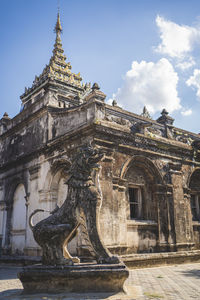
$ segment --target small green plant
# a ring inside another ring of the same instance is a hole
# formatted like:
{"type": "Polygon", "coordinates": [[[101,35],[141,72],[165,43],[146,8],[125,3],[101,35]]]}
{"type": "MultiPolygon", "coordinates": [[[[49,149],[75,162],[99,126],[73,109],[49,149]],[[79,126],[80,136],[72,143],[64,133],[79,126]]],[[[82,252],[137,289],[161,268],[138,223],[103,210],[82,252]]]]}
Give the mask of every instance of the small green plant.
{"type": "Polygon", "coordinates": [[[164,278],[162,277],[164,276],[161,275],[157,276],[157,278],[164,278]]]}
{"type": "Polygon", "coordinates": [[[146,292],[143,294],[151,299],[154,298],[152,299],[156,298],[154,299],[160,299],[164,297],[161,295],[160,295],[153,293],[146,292]]]}

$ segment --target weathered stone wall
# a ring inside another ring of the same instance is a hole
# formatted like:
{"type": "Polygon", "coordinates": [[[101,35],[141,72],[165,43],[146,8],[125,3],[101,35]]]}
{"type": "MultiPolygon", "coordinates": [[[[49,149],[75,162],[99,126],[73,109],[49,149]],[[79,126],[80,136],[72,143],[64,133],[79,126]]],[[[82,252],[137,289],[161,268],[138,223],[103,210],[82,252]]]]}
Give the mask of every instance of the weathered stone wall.
{"type": "MultiPolygon", "coordinates": [[[[113,178],[113,194],[120,202],[117,209],[124,208],[118,214],[121,218],[118,223],[118,245],[113,244],[114,238],[109,239],[107,232],[109,232],[111,226],[107,225],[102,221],[104,230],[102,230],[103,235],[106,235],[106,241],[112,251],[121,252],[129,252],[167,251],[198,248],[199,240],[199,233],[196,225],[195,228],[192,219],[190,201],[189,177],[192,172],[194,161],[192,157],[193,153],[192,147],[187,145],[183,142],[153,137],[146,136],[145,132],[142,134],[132,134],[128,123],[131,116],[127,113],[126,120],[116,117],[120,110],[119,109],[111,115],[104,116],[102,121],[98,120],[96,140],[99,145],[114,153],[111,157],[114,162],[108,169],[108,174],[111,167],[113,178]],[[124,173],[130,163],[138,154],[145,159],[146,157],[153,163],[145,166],[143,170],[143,175],[138,176],[138,180],[132,180],[136,185],[141,184],[145,185],[146,195],[148,195],[148,185],[152,187],[153,203],[151,203],[152,208],[148,209],[148,197],[146,197],[146,203],[144,209],[148,215],[147,211],[154,212],[157,218],[148,217],[154,219],[156,224],[146,224],[149,222],[139,222],[135,220],[129,220],[129,210],[126,193],[122,192],[118,193],[118,189],[127,190],[127,183],[121,182],[123,171],[124,173]],[[151,179],[160,178],[161,180],[156,182],[152,181],[144,180],[147,170],[151,179]],[[193,237],[193,227],[196,229],[193,237]],[[103,128],[99,128],[101,124],[103,128]],[[119,236],[123,236],[120,240],[119,236]]],[[[104,204],[106,208],[102,220],[112,220],[114,216],[105,213],[112,210],[105,199],[104,204]]],[[[106,193],[111,196],[110,179],[104,182],[106,186],[105,190],[110,189],[106,193]]],[[[117,214],[115,214],[114,223],[118,222],[117,214]]],[[[117,203],[112,200],[115,204],[112,205],[115,207],[117,203]]],[[[194,163],[198,166],[198,161],[194,163]]],[[[107,170],[103,171],[106,175],[107,170]]]]}
{"type": "Polygon", "coordinates": [[[11,132],[7,132],[2,138],[0,142],[1,146],[1,159],[2,157],[1,163],[2,165],[7,163],[8,164],[21,158],[24,159],[25,156],[29,155],[35,151],[42,148],[43,145],[47,142],[47,138],[48,118],[47,114],[43,114],[36,119],[30,120],[25,121],[22,128],[22,126],[14,128],[11,132]]]}
{"type": "MultiPolygon", "coordinates": [[[[41,254],[39,248],[33,238],[32,233],[28,225],[28,218],[32,211],[38,208],[43,208],[48,211],[52,211],[57,204],[61,205],[67,195],[67,187],[64,183],[68,176],[67,172],[72,157],[79,147],[87,141],[91,141],[105,151],[105,156],[101,163],[100,182],[102,191],[103,201],[100,213],[100,222],[101,234],[104,242],[112,252],[121,254],[166,251],[200,248],[200,236],[199,223],[192,221],[190,202],[191,190],[198,191],[199,178],[198,171],[195,176],[191,176],[194,170],[199,167],[198,159],[194,157],[194,150],[192,146],[178,140],[170,139],[164,136],[165,129],[162,125],[152,121],[157,126],[156,130],[145,131],[141,125],[137,131],[132,131],[133,122],[148,122],[143,118],[118,108],[107,106],[103,102],[91,100],[78,107],[66,109],[60,109],[53,107],[40,108],[33,115],[22,112],[21,124],[19,115],[13,122],[14,126],[0,137],[0,143],[2,158],[0,173],[0,236],[3,240],[2,246],[6,252],[15,248],[11,236],[13,218],[15,191],[20,184],[24,186],[25,200],[23,210],[26,214],[25,253],[31,255],[41,254]],[[130,187],[141,187],[143,201],[141,219],[131,219],[128,189],[130,187]],[[163,136],[157,136],[160,131],[163,136]]],[[[81,236],[81,229],[79,235],[70,245],[71,251],[75,253],[84,246],[81,236]]],[[[37,214],[34,218],[35,223],[47,216],[49,212],[37,214]]]]}

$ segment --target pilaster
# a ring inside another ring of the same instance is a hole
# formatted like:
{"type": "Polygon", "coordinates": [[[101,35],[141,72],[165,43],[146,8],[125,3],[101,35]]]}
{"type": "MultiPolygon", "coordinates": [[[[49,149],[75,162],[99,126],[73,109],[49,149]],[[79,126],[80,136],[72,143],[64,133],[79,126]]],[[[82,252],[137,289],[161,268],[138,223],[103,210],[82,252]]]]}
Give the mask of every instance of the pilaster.
{"type": "Polygon", "coordinates": [[[183,185],[183,176],[180,165],[179,167],[171,166],[170,172],[172,187],[173,185],[173,196],[174,218],[174,224],[176,239],[176,249],[177,251],[182,250],[187,250],[192,248],[194,244],[193,240],[192,227],[192,225],[190,211],[189,203],[190,201],[189,189],[184,188],[183,185]]]}
{"type": "Polygon", "coordinates": [[[162,252],[163,251],[167,251],[168,249],[169,226],[168,212],[166,192],[167,192],[166,186],[161,184],[155,184],[154,187],[154,196],[156,199],[157,204],[158,230],[158,250],[162,252]]]}

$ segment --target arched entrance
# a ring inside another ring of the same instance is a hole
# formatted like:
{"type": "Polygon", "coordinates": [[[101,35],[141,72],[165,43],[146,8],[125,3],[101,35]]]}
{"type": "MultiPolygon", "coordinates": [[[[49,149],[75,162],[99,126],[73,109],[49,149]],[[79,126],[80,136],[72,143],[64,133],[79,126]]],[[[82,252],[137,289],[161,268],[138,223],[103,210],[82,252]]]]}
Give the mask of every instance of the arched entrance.
{"type": "Polygon", "coordinates": [[[11,250],[12,254],[23,254],[25,246],[26,225],[26,207],[25,202],[26,204],[25,195],[26,197],[25,188],[23,184],[19,184],[16,189],[14,193],[13,200],[13,206],[11,224],[11,250]]]}

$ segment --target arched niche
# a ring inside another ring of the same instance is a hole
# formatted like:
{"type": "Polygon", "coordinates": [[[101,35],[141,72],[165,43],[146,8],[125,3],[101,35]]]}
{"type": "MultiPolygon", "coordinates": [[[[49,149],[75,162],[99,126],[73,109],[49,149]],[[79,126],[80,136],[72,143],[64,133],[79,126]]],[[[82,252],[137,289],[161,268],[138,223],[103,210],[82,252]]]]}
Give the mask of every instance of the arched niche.
{"type": "Polygon", "coordinates": [[[153,163],[148,159],[142,156],[136,156],[131,159],[124,169],[122,171],[123,179],[126,179],[127,185],[126,193],[127,205],[128,209],[127,214],[128,219],[157,221],[157,201],[155,195],[157,187],[162,184],[162,178],[159,172],[153,163]]]}
{"type": "Polygon", "coordinates": [[[190,196],[191,211],[192,215],[192,220],[200,222],[200,168],[197,168],[191,175],[189,180],[190,196]]]}
{"type": "Polygon", "coordinates": [[[50,187],[50,196],[52,201],[53,209],[57,204],[60,208],[64,201],[66,200],[68,191],[68,187],[66,182],[69,176],[66,169],[60,169],[56,171],[52,178],[51,184],[50,187]]]}
{"type": "Polygon", "coordinates": [[[158,170],[152,161],[142,156],[136,156],[125,163],[121,171],[121,177],[126,186],[125,192],[126,212],[126,227],[127,233],[126,237],[127,241],[127,253],[137,253],[154,252],[158,251],[159,231],[159,227],[158,225],[160,221],[158,215],[160,203],[163,199],[158,199],[158,197],[162,197],[160,193],[163,186],[163,180],[158,170]]]}
{"type": "Polygon", "coordinates": [[[44,187],[43,188],[40,192],[40,201],[42,202],[46,202],[46,209],[51,211],[52,210],[57,206],[55,205],[61,206],[65,200],[67,196],[68,187],[66,183],[67,180],[69,176],[68,170],[69,170],[71,163],[65,158],[61,158],[63,159],[58,159],[53,162],[50,169],[47,174],[45,181],[44,187]]]}
{"type": "Polygon", "coordinates": [[[13,196],[13,207],[12,211],[11,228],[11,249],[12,253],[23,254],[24,249],[25,245],[26,225],[26,202],[25,198],[26,194],[25,192],[25,188],[23,184],[19,184],[16,188],[16,189],[13,196]]]}
{"type": "MultiPolygon", "coordinates": [[[[52,209],[54,209],[57,204],[60,208],[64,202],[67,198],[68,191],[68,187],[66,182],[69,177],[69,175],[68,170],[70,165],[65,165],[63,168],[63,165],[58,165],[56,169],[52,169],[54,170],[51,183],[50,186],[51,208],[52,209]]],[[[70,243],[69,241],[68,248],[69,252],[73,255],[77,255],[78,241],[78,237],[76,236],[70,243]]]]}

